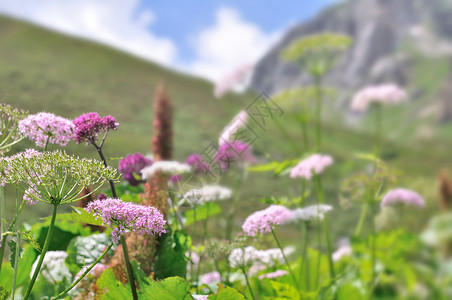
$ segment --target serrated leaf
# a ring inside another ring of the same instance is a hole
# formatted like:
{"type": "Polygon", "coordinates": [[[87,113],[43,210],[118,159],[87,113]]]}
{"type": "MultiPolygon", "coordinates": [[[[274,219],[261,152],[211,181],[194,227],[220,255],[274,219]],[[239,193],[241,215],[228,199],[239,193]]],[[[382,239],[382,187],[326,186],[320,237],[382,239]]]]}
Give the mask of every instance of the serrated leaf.
{"type": "MultiPolygon", "coordinates": [[[[170,277],[160,281],[150,281],[150,284],[142,288],[143,292],[142,295],[145,297],[142,299],[153,300],[163,300],[161,299],[170,300],[192,300],[190,292],[190,283],[184,279],[180,277],[170,277]]],[[[234,299],[233,297],[229,299],[234,299]]]]}
{"type": "Polygon", "coordinates": [[[189,225],[196,221],[201,221],[209,217],[219,214],[222,210],[220,206],[216,203],[212,202],[207,202],[207,203],[201,206],[197,206],[196,209],[196,220],[195,219],[195,213],[194,209],[191,209],[185,212],[185,219],[186,217],[185,225],[189,225]]]}
{"type": "Polygon", "coordinates": [[[125,285],[117,279],[110,267],[103,272],[101,276],[97,281],[96,285],[101,292],[100,299],[105,300],[130,299],[133,296],[129,285],[125,285]]]}
{"type": "Polygon", "coordinates": [[[207,298],[210,300],[228,300],[232,299],[237,300],[244,300],[246,299],[243,294],[242,294],[237,290],[233,288],[229,287],[226,287],[221,284],[218,284],[218,290],[216,295],[211,295],[207,298]]]}
{"type": "Polygon", "coordinates": [[[26,232],[22,232],[23,240],[31,245],[34,249],[40,253],[41,253],[42,250],[38,242],[31,233],[31,231],[24,231],[26,232]]]}
{"type": "MultiPolygon", "coordinates": [[[[58,214],[56,218],[57,221],[62,221],[82,223],[93,225],[102,226],[102,220],[103,219],[94,217],[93,215],[89,213],[85,210],[81,208],[73,208],[75,212],[69,213],[58,214]]],[[[46,220],[46,221],[50,219],[50,217],[49,216],[46,220]]]]}
{"type": "MultiPolygon", "coordinates": [[[[16,252],[16,246],[17,242],[13,240],[12,240],[8,242],[8,245],[11,253],[10,256],[9,260],[11,265],[12,269],[14,269],[15,260],[16,252]]],[[[22,256],[23,252],[23,248],[19,246],[19,258],[22,256]]]]}
{"type": "Polygon", "coordinates": [[[187,233],[177,230],[173,233],[168,230],[159,240],[159,246],[157,250],[154,266],[155,278],[159,279],[174,276],[186,277],[187,261],[185,255],[189,245],[187,243],[187,233]]]}

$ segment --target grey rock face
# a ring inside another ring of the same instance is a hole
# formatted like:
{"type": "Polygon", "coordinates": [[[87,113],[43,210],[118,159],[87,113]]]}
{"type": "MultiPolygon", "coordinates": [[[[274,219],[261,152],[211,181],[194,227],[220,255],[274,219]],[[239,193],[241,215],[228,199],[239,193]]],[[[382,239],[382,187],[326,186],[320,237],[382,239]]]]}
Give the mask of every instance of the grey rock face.
{"type": "MultiPolygon", "coordinates": [[[[425,47],[427,36],[452,36],[452,1],[448,0],[349,0],[338,4],[324,11],[312,20],[290,29],[277,45],[266,54],[256,66],[251,81],[251,88],[258,92],[265,91],[270,94],[276,93],[288,88],[309,84],[309,77],[296,66],[280,60],[280,52],[292,42],[301,37],[322,32],[335,32],[349,34],[355,41],[350,49],[342,55],[326,79],[327,84],[351,90],[359,88],[365,84],[392,81],[405,86],[407,79],[407,69],[410,63],[409,58],[401,55],[398,51],[408,39],[417,40],[419,45],[425,47]],[[428,30],[430,34],[423,34],[428,30]]],[[[447,43],[443,46],[445,53],[452,52],[447,43]]],[[[432,44],[433,52],[437,50],[432,44]]]]}

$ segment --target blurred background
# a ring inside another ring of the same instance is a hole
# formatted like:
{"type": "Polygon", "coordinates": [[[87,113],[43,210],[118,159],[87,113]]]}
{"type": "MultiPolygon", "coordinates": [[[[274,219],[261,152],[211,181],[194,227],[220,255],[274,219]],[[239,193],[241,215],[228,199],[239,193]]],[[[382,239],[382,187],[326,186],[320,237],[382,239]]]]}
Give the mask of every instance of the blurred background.
{"type": "MultiPolygon", "coordinates": [[[[324,106],[324,152],[332,155],[336,162],[326,176],[327,202],[334,205],[335,235],[349,235],[349,228],[357,222],[359,208],[340,208],[340,190],[344,179],[366,166],[355,160],[355,153],[372,152],[374,135],[372,112],[356,114],[350,110],[350,102],[355,92],[368,85],[394,82],[408,91],[408,102],[402,105],[384,108],[382,159],[404,174],[399,184],[416,190],[427,199],[427,209],[408,211],[406,228],[417,230],[424,228],[430,216],[439,210],[439,174],[450,169],[450,147],[452,143],[451,61],[452,53],[452,0],[392,0],[242,1],[146,1],[132,0],[96,1],[19,0],[0,2],[0,101],[32,112],[47,111],[70,119],[91,111],[114,116],[120,124],[119,130],[110,134],[104,149],[112,162],[132,152],[149,153],[153,117],[152,106],[155,90],[163,84],[174,104],[175,159],[182,161],[191,153],[199,152],[212,141],[217,141],[219,134],[232,118],[264,91],[277,103],[281,92],[288,89],[311,85],[310,77],[296,66],[280,58],[280,52],[298,38],[322,32],[347,33],[353,40],[352,46],[340,56],[324,83],[333,90],[324,106]]],[[[272,123],[252,146],[260,164],[272,160],[299,159],[300,155],[292,145],[302,139],[301,130],[291,115],[299,113],[292,104],[278,103],[285,112],[277,125],[272,123]]],[[[242,198],[243,215],[238,218],[237,228],[250,212],[256,209],[256,201],[269,196],[286,196],[297,189],[287,175],[277,179],[270,173],[256,173],[249,176],[242,198]]],[[[93,148],[71,143],[66,150],[81,156],[97,157],[93,148]]],[[[30,221],[49,214],[45,205],[38,205],[27,212],[30,221]]],[[[15,147],[15,152],[34,145],[26,140],[15,147]]]]}

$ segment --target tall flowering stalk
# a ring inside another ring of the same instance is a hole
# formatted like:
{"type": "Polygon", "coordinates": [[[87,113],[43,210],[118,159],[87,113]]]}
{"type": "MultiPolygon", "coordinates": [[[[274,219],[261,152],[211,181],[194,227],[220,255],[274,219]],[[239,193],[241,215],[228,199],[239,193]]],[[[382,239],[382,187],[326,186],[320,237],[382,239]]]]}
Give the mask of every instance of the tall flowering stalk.
{"type": "Polygon", "coordinates": [[[53,206],[52,216],[47,234],[41,254],[27,290],[23,299],[28,299],[38,275],[51,240],[58,206],[62,204],[69,203],[77,201],[81,198],[79,194],[86,186],[90,185],[94,186],[94,191],[100,188],[105,180],[109,180],[114,181],[118,179],[118,174],[113,168],[107,167],[98,161],[69,156],[60,151],[42,153],[34,150],[28,150],[9,157],[0,159],[0,184],[13,184],[30,199],[49,204],[53,206]]]}
{"type": "Polygon", "coordinates": [[[283,206],[277,205],[272,205],[266,209],[256,212],[250,215],[245,221],[242,226],[242,228],[246,235],[253,237],[257,236],[259,234],[271,233],[280,250],[298,292],[301,296],[300,288],[297,283],[298,282],[295,276],[289,263],[282,247],[274,231],[274,225],[282,225],[292,220],[293,216],[292,211],[283,206]]]}
{"type": "Polygon", "coordinates": [[[172,122],[173,110],[171,100],[165,90],[163,86],[159,86],[154,101],[154,136],[152,139],[152,153],[154,154],[155,160],[171,160],[172,158],[173,145],[172,138],[173,140],[172,122]]]}
{"type": "MultiPolygon", "coordinates": [[[[103,152],[102,148],[108,134],[109,130],[116,130],[119,125],[112,116],[101,117],[98,113],[92,112],[90,113],[84,114],[74,119],[75,130],[75,134],[74,138],[77,144],[83,142],[87,145],[91,144],[95,147],[105,167],[109,166],[103,152]],[[98,142],[99,136],[102,136],[100,142],[98,142]]],[[[126,267],[128,280],[131,286],[132,294],[134,300],[137,300],[138,298],[133,272],[128,254],[126,242],[122,235],[120,239],[123,250],[123,254],[126,267]]],[[[114,198],[118,198],[114,182],[113,180],[109,180],[111,190],[114,198]]]]}
{"type": "MultiPolygon", "coordinates": [[[[332,164],[333,160],[331,156],[318,154],[314,154],[301,161],[292,169],[290,175],[292,179],[301,178],[307,180],[313,179],[314,189],[318,208],[326,203],[320,175],[324,169],[332,164]]],[[[329,231],[328,219],[326,216],[322,218],[323,222],[323,228],[327,249],[328,260],[331,280],[333,280],[335,276],[334,265],[332,259],[332,249],[329,231]]],[[[320,263],[320,255],[317,262],[317,277],[316,282],[318,282],[318,278],[320,263]]],[[[319,248],[321,244],[320,231],[318,231],[318,236],[319,248]]],[[[320,218],[317,218],[318,226],[320,223],[320,218]]]]}

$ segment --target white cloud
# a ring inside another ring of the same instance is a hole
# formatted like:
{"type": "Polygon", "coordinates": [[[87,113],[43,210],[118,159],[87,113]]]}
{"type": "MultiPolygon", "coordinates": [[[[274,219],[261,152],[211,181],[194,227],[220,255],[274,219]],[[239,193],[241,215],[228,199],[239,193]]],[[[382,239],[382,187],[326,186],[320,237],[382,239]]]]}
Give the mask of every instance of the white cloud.
{"type": "Polygon", "coordinates": [[[75,1],[57,0],[15,0],[13,1],[0,1],[0,12],[21,19],[68,34],[93,40],[125,51],[148,60],[217,82],[235,70],[242,65],[256,62],[280,36],[280,32],[270,33],[265,33],[257,25],[244,21],[237,11],[229,8],[219,8],[216,13],[216,20],[214,24],[191,37],[190,41],[196,55],[192,62],[180,62],[178,57],[176,44],[169,37],[159,37],[153,34],[149,26],[156,21],[156,15],[150,10],[138,9],[140,0],[79,0],[75,1]]]}
{"type": "Polygon", "coordinates": [[[242,20],[238,12],[229,8],[221,8],[217,10],[216,19],[216,23],[211,27],[205,29],[191,39],[191,41],[196,53],[196,57],[195,61],[189,64],[186,69],[190,72],[217,82],[221,80],[225,75],[235,71],[233,70],[241,65],[255,62],[265,54],[272,45],[276,42],[280,35],[278,32],[268,34],[264,32],[257,26],[242,20]]]}
{"type": "Polygon", "coordinates": [[[139,0],[82,0],[72,1],[50,0],[14,0],[14,1],[0,1],[0,12],[9,15],[29,21],[61,32],[94,40],[126,51],[138,56],[166,65],[170,65],[174,63],[176,56],[176,47],[170,39],[154,36],[147,27],[155,20],[155,15],[149,10],[141,11],[138,16],[135,15],[139,0]]]}

